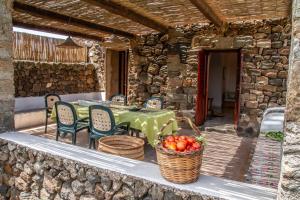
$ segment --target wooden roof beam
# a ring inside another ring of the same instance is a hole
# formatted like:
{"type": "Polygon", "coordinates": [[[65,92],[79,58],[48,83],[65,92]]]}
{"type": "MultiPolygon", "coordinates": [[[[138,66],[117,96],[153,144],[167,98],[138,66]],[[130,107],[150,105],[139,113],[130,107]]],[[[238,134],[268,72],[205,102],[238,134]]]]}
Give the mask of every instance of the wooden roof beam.
{"type": "Polygon", "coordinates": [[[108,11],[114,14],[118,15],[136,22],[145,26],[161,32],[167,32],[168,30],[171,26],[168,25],[164,22],[159,21],[155,19],[145,12],[138,11],[138,9],[134,9],[121,4],[110,0],[80,0],[93,5],[99,7],[108,11]]]}
{"type": "Polygon", "coordinates": [[[135,35],[131,33],[116,29],[108,27],[98,24],[83,20],[75,18],[65,15],[57,13],[47,10],[39,8],[29,5],[25,4],[15,1],[13,5],[14,10],[18,11],[19,12],[30,14],[30,15],[49,20],[57,21],[58,22],[75,26],[89,29],[106,33],[111,34],[113,34],[131,39],[135,37],[135,35]]]}
{"type": "Polygon", "coordinates": [[[221,17],[215,13],[215,12],[209,5],[206,1],[207,0],[190,0],[191,3],[198,8],[203,15],[214,24],[217,26],[222,27],[225,23],[221,17]]]}
{"type": "Polygon", "coordinates": [[[88,35],[83,33],[71,31],[66,30],[62,29],[55,28],[47,26],[38,25],[29,23],[25,23],[15,20],[13,20],[13,25],[17,27],[34,30],[39,31],[43,31],[56,34],[60,34],[69,36],[82,38],[85,39],[93,40],[101,42],[105,41],[104,40],[104,38],[92,35],[88,35]]]}

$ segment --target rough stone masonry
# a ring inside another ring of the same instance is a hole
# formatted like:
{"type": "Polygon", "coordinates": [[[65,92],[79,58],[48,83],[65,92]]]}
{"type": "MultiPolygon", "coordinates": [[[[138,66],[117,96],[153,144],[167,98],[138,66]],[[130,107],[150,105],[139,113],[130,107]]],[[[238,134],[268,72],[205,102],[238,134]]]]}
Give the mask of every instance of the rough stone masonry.
{"type": "Polygon", "coordinates": [[[48,93],[65,94],[80,93],[97,92],[100,90],[98,76],[97,77],[98,64],[75,64],[44,62],[18,61],[14,61],[14,67],[15,97],[42,96],[48,93]]]}
{"type": "Polygon", "coordinates": [[[292,45],[291,49],[289,70],[288,81],[287,102],[285,116],[285,140],[283,146],[283,153],[281,171],[281,177],[279,185],[278,200],[296,200],[300,199],[300,131],[300,48],[299,44],[300,38],[300,0],[293,0],[292,13],[292,45]]]}
{"type": "Polygon", "coordinates": [[[267,107],[280,106],[285,105],[286,93],[286,82],[288,71],[288,59],[290,48],[291,26],[290,19],[279,19],[277,20],[269,20],[250,22],[231,23],[225,32],[222,32],[213,25],[194,25],[183,27],[178,27],[167,35],[159,34],[153,34],[141,37],[132,44],[133,49],[131,58],[136,62],[130,62],[129,79],[129,101],[134,102],[141,102],[150,96],[165,96],[166,106],[169,108],[180,110],[192,109],[195,105],[195,100],[197,92],[197,67],[198,65],[197,54],[201,49],[241,49],[243,55],[241,81],[241,94],[240,101],[241,111],[239,127],[241,132],[251,135],[257,133],[262,114],[267,107]],[[177,48],[179,52],[175,50],[177,48]]]}
{"type": "Polygon", "coordinates": [[[135,200],[139,199],[146,200],[218,200],[224,199],[186,191],[180,191],[171,187],[161,185],[145,180],[98,168],[85,164],[39,151],[0,139],[0,200],[12,199],[29,200],[97,200],[135,200]]]}
{"type": "Polygon", "coordinates": [[[10,10],[12,1],[8,0],[0,0],[0,133],[6,131],[13,130],[14,126],[14,69],[12,61],[12,20],[10,10]]]}

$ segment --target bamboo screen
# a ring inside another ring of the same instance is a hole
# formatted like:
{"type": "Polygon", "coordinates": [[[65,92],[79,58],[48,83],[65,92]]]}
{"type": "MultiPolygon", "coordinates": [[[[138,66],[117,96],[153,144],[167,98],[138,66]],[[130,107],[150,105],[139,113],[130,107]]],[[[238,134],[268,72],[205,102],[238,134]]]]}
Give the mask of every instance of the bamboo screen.
{"type": "Polygon", "coordinates": [[[56,45],[61,43],[65,40],[59,39],[46,37],[17,32],[14,32],[13,53],[15,60],[29,60],[34,61],[53,62],[74,63],[87,62],[87,53],[88,55],[87,49],[82,41],[76,41],[76,43],[85,47],[78,49],[73,49],[57,48],[56,45]]]}

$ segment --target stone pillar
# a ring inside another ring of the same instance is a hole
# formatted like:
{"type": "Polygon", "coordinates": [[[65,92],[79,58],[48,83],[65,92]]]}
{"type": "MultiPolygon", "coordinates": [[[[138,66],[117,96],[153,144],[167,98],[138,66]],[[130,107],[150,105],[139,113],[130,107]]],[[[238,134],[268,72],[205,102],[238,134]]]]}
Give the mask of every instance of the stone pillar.
{"type": "Polygon", "coordinates": [[[89,50],[89,54],[90,62],[94,64],[96,71],[96,75],[98,83],[98,86],[97,90],[100,91],[105,91],[106,89],[106,79],[105,75],[106,57],[106,49],[103,47],[98,43],[93,43],[90,49],[89,50]]]}
{"type": "Polygon", "coordinates": [[[12,28],[12,19],[11,12],[12,0],[0,0],[0,133],[2,132],[9,131],[14,129],[14,69],[12,61],[12,39],[13,35],[12,28]]]}
{"type": "Polygon", "coordinates": [[[286,100],[287,102],[285,114],[285,139],[283,147],[283,152],[281,172],[281,177],[278,190],[278,200],[296,200],[300,199],[300,131],[300,43],[300,0],[293,0],[292,11],[292,34],[290,59],[288,81],[287,97],[286,100]]]}
{"type": "Polygon", "coordinates": [[[182,32],[179,32],[173,29],[169,31],[169,36],[168,41],[169,45],[167,62],[168,70],[167,94],[167,107],[178,110],[186,110],[188,106],[188,95],[185,91],[184,84],[187,72],[187,67],[186,63],[182,62],[180,55],[180,44],[189,43],[182,32]]]}

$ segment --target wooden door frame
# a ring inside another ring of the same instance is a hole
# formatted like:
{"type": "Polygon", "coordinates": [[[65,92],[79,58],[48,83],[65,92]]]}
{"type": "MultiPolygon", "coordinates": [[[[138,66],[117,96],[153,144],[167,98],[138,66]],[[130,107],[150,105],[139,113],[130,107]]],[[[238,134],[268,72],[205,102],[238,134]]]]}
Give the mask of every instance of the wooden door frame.
{"type": "Polygon", "coordinates": [[[121,93],[126,96],[127,96],[127,92],[128,88],[127,89],[128,83],[128,50],[123,50],[125,51],[119,51],[119,93],[121,93]]]}
{"type": "Polygon", "coordinates": [[[198,68],[197,87],[197,94],[196,105],[195,120],[195,124],[198,126],[204,123],[205,121],[207,110],[206,106],[207,104],[207,92],[206,94],[207,88],[207,77],[206,73],[208,72],[207,69],[207,64],[208,58],[207,60],[208,55],[206,51],[204,50],[202,50],[198,52],[198,68]]]}
{"type": "Polygon", "coordinates": [[[198,69],[197,96],[196,105],[195,122],[197,126],[198,126],[204,123],[207,117],[208,111],[208,96],[209,74],[209,68],[208,64],[209,54],[213,52],[233,52],[237,53],[238,58],[237,59],[238,64],[237,65],[236,92],[236,98],[234,112],[234,120],[235,128],[237,128],[239,120],[240,110],[240,103],[241,81],[241,75],[242,69],[243,55],[241,49],[203,49],[198,52],[198,69]],[[204,74],[205,76],[203,81],[203,77],[200,77],[202,71],[201,67],[204,68],[204,74]],[[204,110],[204,115],[200,112],[203,112],[204,110]],[[204,83],[203,85],[200,83],[204,83]],[[202,56],[202,58],[199,57],[202,56]],[[204,98],[204,103],[203,101],[204,98]]]}
{"type": "Polygon", "coordinates": [[[234,121],[235,129],[239,128],[238,127],[239,120],[240,114],[240,104],[241,86],[241,80],[243,64],[243,54],[241,49],[239,49],[238,52],[237,69],[236,86],[236,93],[235,97],[236,101],[235,100],[234,117],[234,121]]]}

